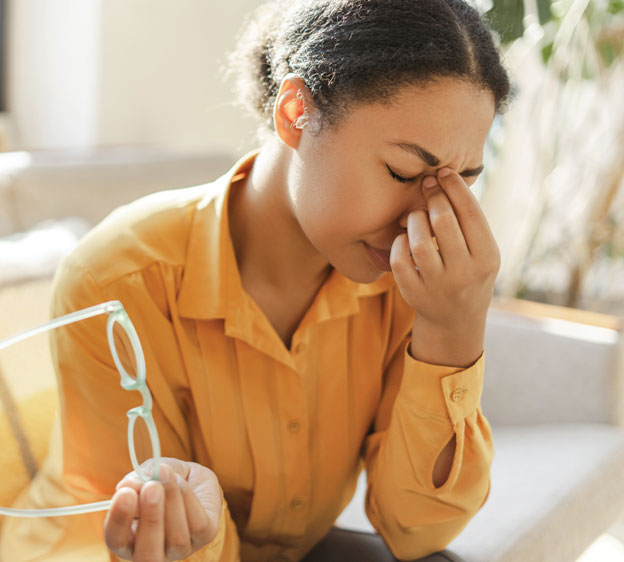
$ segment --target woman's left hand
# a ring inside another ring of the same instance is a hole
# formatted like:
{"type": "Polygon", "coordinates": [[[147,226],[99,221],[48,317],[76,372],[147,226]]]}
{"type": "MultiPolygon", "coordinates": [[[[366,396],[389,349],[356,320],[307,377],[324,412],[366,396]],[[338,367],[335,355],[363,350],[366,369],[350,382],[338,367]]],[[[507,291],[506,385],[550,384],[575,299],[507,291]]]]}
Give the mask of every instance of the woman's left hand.
{"type": "Polygon", "coordinates": [[[493,294],[494,283],[500,267],[500,252],[481,208],[465,181],[457,172],[448,168],[441,168],[435,176],[424,177],[422,188],[429,210],[413,210],[408,217],[407,231],[396,238],[392,247],[390,261],[396,282],[404,299],[416,312],[411,341],[410,352],[413,357],[424,362],[465,368],[472,364],[482,353],[487,310],[493,294]],[[436,239],[439,252],[432,237],[436,239]]]}

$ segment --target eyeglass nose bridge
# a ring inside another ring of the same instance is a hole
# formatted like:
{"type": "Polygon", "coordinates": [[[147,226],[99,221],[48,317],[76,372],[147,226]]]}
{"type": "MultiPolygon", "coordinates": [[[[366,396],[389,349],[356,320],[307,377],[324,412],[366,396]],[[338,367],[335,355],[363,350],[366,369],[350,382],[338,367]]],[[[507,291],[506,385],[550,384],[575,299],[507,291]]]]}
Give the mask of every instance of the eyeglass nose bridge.
{"type": "Polygon", "coordinates": [[[146,482],[150,480],[159,480],[160,458],[161,458],[160,445],[156,428],[151,413],[151,397],[149,408],[144,404],[140,406],[130,409],[127,414],[129,420],[128,427],[128,440],[129,452],[133,468],[142,481],[146,482]],[[143,419],[148,429],[152,451],[153,472],[149,476],[145,474],[137,458],[136,453],[134,439],[134,428],[136,421],[139,417],[143,419]]]}

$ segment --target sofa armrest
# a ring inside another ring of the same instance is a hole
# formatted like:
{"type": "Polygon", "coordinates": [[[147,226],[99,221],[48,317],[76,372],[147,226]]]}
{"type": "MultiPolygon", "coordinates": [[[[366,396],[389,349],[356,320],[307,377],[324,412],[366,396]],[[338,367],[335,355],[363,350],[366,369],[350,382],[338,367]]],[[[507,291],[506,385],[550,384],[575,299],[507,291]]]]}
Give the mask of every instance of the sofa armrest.
{"type": "Polygon", "coordinates": [[[482,401],[484,413],[494,425],[582,422],[622,425],[622,372],[620,359],[622,347],[621,333],[615,322],[610,326],[598,326],[566,319],[533,316],[516,311],[492,308],[488,312],[485,343],[486,376],[482,401]]]}

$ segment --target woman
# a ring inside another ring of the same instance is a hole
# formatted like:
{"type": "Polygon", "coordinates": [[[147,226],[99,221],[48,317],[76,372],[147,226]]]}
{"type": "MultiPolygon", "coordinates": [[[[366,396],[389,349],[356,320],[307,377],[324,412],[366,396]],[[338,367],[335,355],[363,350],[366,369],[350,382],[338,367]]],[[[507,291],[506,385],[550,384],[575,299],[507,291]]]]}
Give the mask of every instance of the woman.
{"type": "Polygon", "coordinates": [[[132,473],[121,479],[128,465],[124,442],[125,414],[137,397],[122,395],[101,324],[57,335],[55,350],[63,395],[64,483],[78,500],[99,499],[115,492],[104,530],[105,543],[117,556],[133,560],[298,560],[322,538],[351,497],[360,468],[368,474],[367,515],[396,557],[409,560],[442,549],[466,524],[487,498],[492,450],[490,429],[480,409],[485,318],[500,260],[496,244],[469,186],[481,171],[483,147],[494,116],[508,100],[509,83],[493,41],[476,12],[460,0],[297,0],[266,4],[247,27],[235,56],[244,100],[259,113],[267,127],[261,147],[213,184],[149,196],[118,211],[89,233],[56,276],[55,316],[113,298],[122,300],[142,340],[164,458],[160,480],[144,484],[132,473]]]}

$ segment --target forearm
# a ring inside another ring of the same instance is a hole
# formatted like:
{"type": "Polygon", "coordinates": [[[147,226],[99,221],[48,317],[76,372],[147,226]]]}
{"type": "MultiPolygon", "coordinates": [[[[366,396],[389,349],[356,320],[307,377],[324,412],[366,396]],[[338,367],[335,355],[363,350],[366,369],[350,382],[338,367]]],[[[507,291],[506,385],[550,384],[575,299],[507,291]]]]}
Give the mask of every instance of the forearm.
{"type": "Polygon", "coordinates": [[[447,480],[451,470],[456,449],[456,436],[454,435],[439,456],[434,466],[433,473],[433,482],[435,487],[438,488],[442,486],[447,480]]]}
{"type": "Polygon", "coordinates": [[[386,430],[371,436],[366,452],[369,486],[367,512],[371,521],[398,558],[416,558],[443,548],[457,535],[482,504],[489,490],[489,471],[492,455],[490,428],[479,408],[484,361],[480,360],[467,370],[417,363],[406,354],[403,378],[393,409],[391,421],[386,430]],[[455,389],[462,389],[462,397],[453,399],[455,389]]]}

